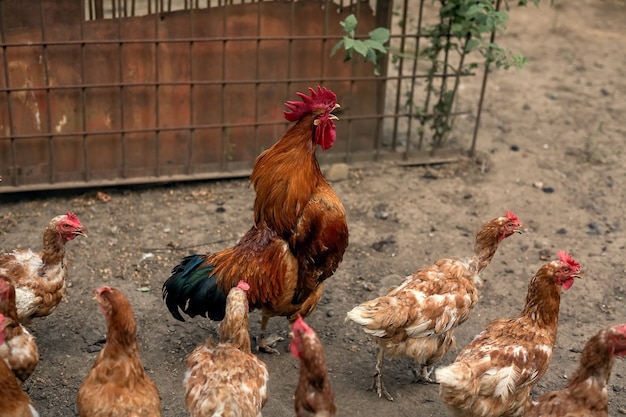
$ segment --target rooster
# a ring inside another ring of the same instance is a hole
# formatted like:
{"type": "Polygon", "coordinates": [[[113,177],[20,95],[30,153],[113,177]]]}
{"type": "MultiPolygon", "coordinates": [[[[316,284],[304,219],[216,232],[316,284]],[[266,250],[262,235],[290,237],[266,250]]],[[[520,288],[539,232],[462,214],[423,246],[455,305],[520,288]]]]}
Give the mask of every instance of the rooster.
{"type": "Polygon", "coordinates": [[[615,356],[626,356],[626,325],[614,326],[602,329],[586,343],[580,358],[580,366],[568,379],[568,384],[566,388],[559,391],[549,392],[539,397],[530,410],[524,416],[529,417],[551,416],[584,417],[608,417],[608,400],[607,387],[615,356]]]}
{"type": "Polygon", "coordinates": [[[378,350],[374,386],[379,397],[383,395],[392,402],[393,398],[383,385],[382,368],[385,352],[393,357],[410,356],[419,366],[422,372],[414,371],[418,380],[431,381],[429,366],[441,359],[454,345],[454,329],[467,320],[478,299],[478,287],[482,282],[479,275],[491,261],[501,241],[516,233],[521,233],[522,226],[515,214],[507,211],[504,216],[496,218],[484,224],[476,236],[473,257],[465,260],[451,259],[441,259],[430,266],[419,270],[406,278],[399,286],[392,289],[387,295],[362,303],[347,313],[347,318],[362,326],[364,331],[378,343],[378,350]]]}
{"type": "Polygon", "coordinates": [[[292,340],[290,344],[290,348],[292,355],[300,360],[300,370],[299,381],[295,393],[295,409],[297,417],[333,417],[336,413],[336,407],[334,401],[334,395],[329,380],[323,346],[315,331],[306,324],[299,316],[292,326],[292,340]]]}
{"type": "Polygon", "coordinates": [[[14,372],[15,376],[23,382],[32,374],[39,361],[39,354],[35,339],[19,322],[16,309],[16,298],[15,289],[6,276],[0,275],[0,312],[4,317],[4,331],[5,339],[3,343],[0,343],[0,359],[4,360],[11,370],[14,372]]]}
{"type": "Polygon", "coordinates": [[[227,293],[242,279],[249,284],[248,298],[251,309],[261,309],[262,314],[259,350],[270,353],[278,353],[266,343],[265,334],[269,318],[275,316],[286,316],[291,323],[301,314],[304,318],[313,311],[322,296],[324,281],[333,274],[342,260],[348,241],[348,231],[345,210],[340,200],[322,174],[315,155],[316,144],[327,150],[332,146],[336,138],[333,110],[339,107],[334,93],[325,88],[318,87],[317,91],[310,89],[310,96],[298,92],[303,102],[288,101],[285,119],[295,123],[278,142],[257,157],[250,179],[256,193],[254,205],[254,224],[235,246],[212,254],[186,256],[163,285],[163,296],[170,313],[178,320],[184,320],[178,309],[192,317],[199,315],[218,321],[224,318],[227,293]]]}
{"type": "Polygon", "coordinates": [[[61,301],[66,291],[67,267],[65,260],[65,244],[78,236],[86,236],[87,231],[76,216],[69,212],[64,215],[60,215],[53,218],[44,230],[43,235],[43,249],[41,253],[36,253],[31,250],[18,250],[0,255],[0,270],[9,277],[15,287],[16,293],[17,314],[20,321],[28,321],[34,317],[42,317],[51,314],[61,301]]]}
{"type": "Polygon", "coordinates": [[[528,289],[525,307],[519,315],[510,319],[503,318],[494,320],[461,351],[453,363],[436,371],[436,378],[440,386],[440,396],[455,416],[490,417],[500,416],[505,417],[522,416],[530,405],[530,392],[537,382],[546,372],[551,359],[557,334],[561,289],[567,290],[572,287],[575,278],[580,278],[582,274],[579,263],[562,250],[558,255],[559,259],[547,263],[541,267],[531,280],[528,289]]]}
{"type": "MultiPolygon", "coordinates": [[[[0,401],[1,407],[0,415],[3,417],[39,417],[38,413],[35,409],[29,397],[21,388],[17,379],[14,374],[4,361],[0,360],[0,401]]],[[[5,335],[5,316],[0,313],[0,344],[4,343],[5,335]]]]}
{"type": "Polygon", "coordinates": [[[230,291],[227,297],[225,319],[220,323],[219,330],[220,343],[216,346],[209,337],[204,344],[199,346],[188,356],[184,383],[186,391],[186,406],[192,417],[207,417],[211,416],[232,417],[255,417],[261,415],[261,410],[267,401],[268,370],[266,365],[251,353],[250,338],[248,331],[248,306],[246,294],[250,286],[241,280],[237,286],[230,291]]]}
{"type": "Polygon", "coordinates": [[[78,412],[81,417],[128,416],[140,416],[161,417],[160,397],[156,386],[145,372],[139,356],[139,346],[136,335],[137,329],[136,321],[130,303],[123,293],[116,289],[105,286],[95,291],[95,298],[107,322],[107,332],[106,343],[98,355],[92,368],[79,389],[77,399],[78,412]]]}

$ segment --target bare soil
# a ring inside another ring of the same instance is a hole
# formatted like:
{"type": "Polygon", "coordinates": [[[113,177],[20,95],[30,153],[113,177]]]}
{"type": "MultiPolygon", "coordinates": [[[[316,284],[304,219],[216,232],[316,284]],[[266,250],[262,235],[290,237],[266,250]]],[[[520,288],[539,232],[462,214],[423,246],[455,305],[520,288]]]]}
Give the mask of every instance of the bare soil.
{"type": "MultiPolygon", "coordinates": [[[[478,147],[479,157],[445,165],[403,167],[385,162],[351,166],[349,178],[332,184],[347,208],[351,243],[335,276],[329,279],[323,300],[308,320],[323,340],[340,415],[355,416],[401,415],[446,416],[436,385],[414,384],[409,359],[386,361],[384,369],[387,387],[396,399],[393,403],[379,398],[369,389],[374,369],[374,345],[356,325],[344,322],[345,313],[357,303],[378,296],[406,275],[442,257],[471,255],[474,234],[483,222],[512,209],[527,227],[526,233],[506,240],[485,272],[480,304],[457,334],[458,349],[445,356],[443,363],[451,362],[459,350],[492,319],[515,315],[522,309],[528,281],[538,267],[562,249],[572,252],[587,274],[562,296],[558,339],[550,369],[534,390],[534,395],[566,386],[566,377],[575,368],[584,342],[602,327],[626,322],[626,225],[622,217],[626,201],[626,129],[623,122],[626,111],[626,55],[623,48],[626,3],[616,0],[572,0],[558,3],[555,10],[546,6],[512,10],[509,29],[498,41],[530,58],[528,66],[520,71],[495,71],[490,77],[478,147]]],[[[9,250],[18,247],[40,249],[42,229],[52,216],[72,210],[90,230],[88,239],[79,238],[67,245],[71,285],[66,299],[51,316],[33,322],[42,361],[25,387],[42,416],[75,416],[75,399],[79,386],[90,369],[106,333],[105,322],[90,293],[102,284],[117,287],[127,294],[136,312],[143,363],[161,391],[164,416],[186,416],[182,381],[186,355],[216,329],[216,324],[202,318],[180,323],[171,317],[161,299],[161,286],[173,266],[187,253],[216,251],[235,243],[251,224],[253,193],[246,180],[227,181],[0,197],[0,249],[9,250]],[[99,199],[97,191],[105,192],[111,201],[99,199]]],[[[285,338],[276,345],[283,355],[260,355],[270,369],[269,400],[263,414],[270,416],[291,416],[299,363],[287,353],[288,321],[277,317],[270,322],[270,331],[285,338]]],[[[626,413],[626,361],[616,360],[608,391],[611,417],[626,413]]],[[[251,314],[251,334],[259,333],[259,314],[251,314]]],[[[464,81],[462,88],[471,93],[479,87],[476,80],[464,81]]]]}

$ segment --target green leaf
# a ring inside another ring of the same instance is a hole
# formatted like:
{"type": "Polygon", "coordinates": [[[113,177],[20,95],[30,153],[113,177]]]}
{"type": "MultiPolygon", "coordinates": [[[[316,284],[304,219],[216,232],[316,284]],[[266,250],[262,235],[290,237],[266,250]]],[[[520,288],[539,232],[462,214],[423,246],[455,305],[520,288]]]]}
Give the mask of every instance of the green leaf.
{"type": "Polygon", "coordinates": [[[349,34],[354,37],[354,32],[356,28],[358,22],[354,14],[352,14],[347,17],[344,21],[340,22],[340,24],[344,29],[345,33],[349,34]]]}
{"type": "Polygon", "coordinates": [[[383,44],[389,41],[390,37],[390,30],[387,28],[381,27],[379,27],[369,32],[369,36],[371,40],[376,41],[382,44],[383,44]]]}
{"type": "Polygon", "coordinates": [[[470,52],[476,49],[480,44],[480,42],[476,39],[470,39],[467,43],[465,48],[465,52],[470,52]]]}
{"type": "Polygon", "coordinates": [[[343,46],[344,42],[345,41],[341,40],[337,42],[333,47],[330,54],[331,57],[343,46]]]}
{"type": "Polygon", "coordinates": [[[355,40],[346,36],[344,36],[343,39],[344,49],[345,47],[346,51],[351,49],[354,47],[355,41],[355,40]]]}
{"type": "Polygon", "coordinates": [[[387,52],[387,48],[383,45],[377,41],[375,41],[371,39],[368,39],[362,42],[368,47],[368,48],[376,50],[382,53],[386,53],[387,52]]]}
{"type": "Polygon", "coordinates": [[[355,40],[354,43],[354,50],[360,54],[364,57],[366,57],[368,53],[369,49],[364,43],[363,41],[359,40],[355,40]]]}

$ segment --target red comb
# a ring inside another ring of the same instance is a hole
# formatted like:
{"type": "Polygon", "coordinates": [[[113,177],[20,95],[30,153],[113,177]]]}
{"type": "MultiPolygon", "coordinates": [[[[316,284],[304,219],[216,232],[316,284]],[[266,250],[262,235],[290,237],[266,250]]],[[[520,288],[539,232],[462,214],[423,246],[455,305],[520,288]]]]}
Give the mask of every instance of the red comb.
{"type": "Polygon", "coordinates": [[[105,292],[109,292],[111,291],[111,287],[107,286],[104,286],[94,291],[98,295],[100,295],[105,292]]]}
{"type": "Polygon", "coordinates": [[[311,327],[307,325],[303,318],[299,315],[297,319],[293,324],[293,330],[296,331],[301,331],[307,333],[311,331],[312,331],[311,327]]]}
{"type": "Polygon", "coordinates": [[[514,213],[510,211],[506,211],[506,217],[510,220],[514,221],[519,222],[519,220],[518,218],[514,213]]]}
{"type": "Polygon", "coordinates": [[[612,328],[618,332],[622,333],[626,333],[626,324],[622,324],[624,325],[617,325],[612,328]]]}
{"type": "Polygon", "coordinates": [[[250,285],[246,282],[242,280],[240,280],[237,285],[237,289],[238,288],[244,291],[248,291],[250,289],[250,285]]]}
{"type": "Polygon", "coordinates": [[[580,269],[580,264],[574,260],[572,256],[566,252],[564,251],[559,251],[557,254],[561,262],[570,266],[575,269],[580,269]]]}
{"type": "Polygon", "coordinates": [[[288,121],[293,122],[299,120],[305,115],[311,112],[314,108],[319,106],[328,107],[332,104],[332,105],[336,104],[336,95],[330,90],[324,87],[318,86],[317,91],[309,87],[309,89],[311,96],[305,94],[300,92],[295,93],[302,99],[302,102],[298,101],[286,101],[285,106],[289,108],[289,111],[284,111],[284,116],[288,121]]]}

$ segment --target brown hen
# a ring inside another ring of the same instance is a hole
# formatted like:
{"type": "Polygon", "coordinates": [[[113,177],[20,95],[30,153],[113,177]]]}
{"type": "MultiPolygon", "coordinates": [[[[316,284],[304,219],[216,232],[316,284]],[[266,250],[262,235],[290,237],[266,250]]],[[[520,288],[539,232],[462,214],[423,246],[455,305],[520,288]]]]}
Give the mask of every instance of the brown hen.
{"type": "Polygon", "coordinates": [[[363,330],[377,342],[378,348],[374,385],[379,397],[383,395],[392,402],[393,398],[384,387],[382,377],[382,367],[385,354],[395,357],[408,356],[418,364],[419,369],[414,371],[417,380],[431,381],[430,376],[433,370],[428,368],[441,359],[454,345],[454,329],[466,321],[478,300],[478,288],[482,283],[479,275],[491,261],[501,241],[517,232],[521,232],[522,225],[513,213],[507,212],[504,216],[493,219],[483,225],[475,237],[474,256],[468,259],[441,259],[407,277],[398,287],[394,288],[385,296],[364,302],[347,313],[347,318],[362,326],[363,330]]]}
{"type": "Polygon", "coordinates": [[[145,372],[139,356],[139,346],[136,335],[137,330],[136,321],[129,301],[120,290],[106,286],[95,291],[95,298],[107,321],[107,336],[106,343],[98,355],[92,368],[78,391],[77,402],[80,417],[161,417],[161,406],[159,394],[156,386],[145,372]]]}
{"type": "Polygon", "coordinates": [[[436,371],[436,378],[440,386],[440,396],[455,416],[472,417],[521,417],[530,405],[530,392],[537,382],[547,371],[552,355],[557,334],[561,289],[568,290],[582,273],[580,266],[571,256],[564,252],[559,252],[559,258],[542,266],[531,280],[528,289],[525,307],[517,317],[507,319],[503,318],[494,320],[466,346],[462,349],[453,363],[436,371]]]}

